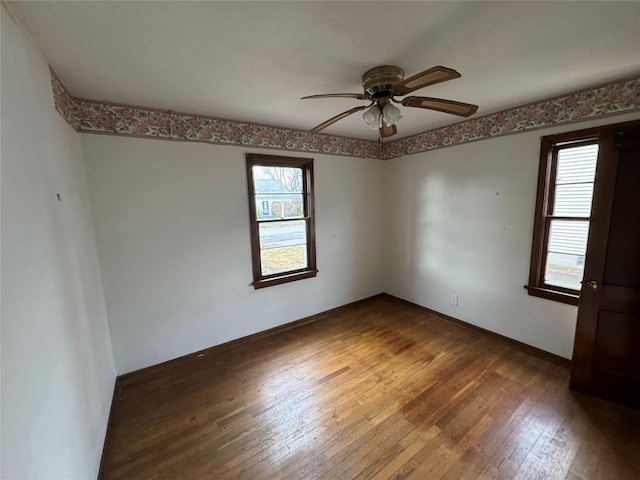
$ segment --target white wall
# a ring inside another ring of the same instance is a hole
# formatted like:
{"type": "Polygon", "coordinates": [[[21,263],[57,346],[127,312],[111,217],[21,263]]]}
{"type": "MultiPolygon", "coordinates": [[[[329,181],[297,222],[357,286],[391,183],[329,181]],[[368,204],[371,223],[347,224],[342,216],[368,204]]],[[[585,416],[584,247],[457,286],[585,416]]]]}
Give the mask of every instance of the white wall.
{"type": "Polygon", "coordinates": [[[115,372],[97,257],[79,137],[54,109],[47,63],[21,29],[1,7],[1,123],[1,186],[2,244],[1,407],[2,419],[1,432],[2,452],[0,476],[4,479],[92,479],[97,475],[115,377],[115,372]],[[56,193],[61,193],[62,201],[57,200],[56,193]]]}
{"type": "Polygon", "coordinates": [[[121,374],[260,331],[382,292],[381,279],[381,161],[313,154],[281,153],[314,158],[317,251],[318,277],[258,290],[248,285],[252,280],[245,153],[253,150],[236,147],[83,134],[82,142],[89,186],[117,369],[121,374]]]}
{"type": "Polygon", "coordinates": [[[541,136],[640,118],[637,113],[617,117],[496,138],[408,156],[386,162],[384,168],[385,186],[384,239],[386,292],[564,357],[571,358],[577,307],[529,296],[523,287],[528,279],[541,136]],[[450,305],[451,293],[459,296],[459,306],[450,305]]]}

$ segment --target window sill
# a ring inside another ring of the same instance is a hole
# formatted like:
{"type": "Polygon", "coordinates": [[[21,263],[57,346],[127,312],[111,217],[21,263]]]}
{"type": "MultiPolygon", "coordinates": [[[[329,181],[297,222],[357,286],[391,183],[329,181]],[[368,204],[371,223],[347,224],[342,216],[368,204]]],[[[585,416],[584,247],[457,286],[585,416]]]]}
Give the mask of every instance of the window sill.
{"type": "Polygon", "coordinates": [[[574,294],[562,292],[546,288],[534,286],[526,285],[523,287],[527,290],[529,295],[550,300],[556,301],[567,304],[578,306],[580,298],[579,294],[574,294]]]}
{"type": "Polygon", "coordinates": [[[305,270],[298,272],[280,275],[275,277],[271,277],[254,281],[252,284],[254,289],[258,289],[276,285],[282,284],[313,277],[317,275],[318,270],[305,270]]]}

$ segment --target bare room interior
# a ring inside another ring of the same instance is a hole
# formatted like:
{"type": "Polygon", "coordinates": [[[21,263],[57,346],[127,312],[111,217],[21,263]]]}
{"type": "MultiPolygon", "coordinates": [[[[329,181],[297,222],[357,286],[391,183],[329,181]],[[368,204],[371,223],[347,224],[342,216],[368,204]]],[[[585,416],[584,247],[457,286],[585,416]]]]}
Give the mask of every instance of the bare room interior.
{"type": "Polygon", "coordinates": [[[549,2],[431,1],[285,2],[1,1],[1,479],[309,479],[640,479],[640,77],[640,1],[549,2]]]}

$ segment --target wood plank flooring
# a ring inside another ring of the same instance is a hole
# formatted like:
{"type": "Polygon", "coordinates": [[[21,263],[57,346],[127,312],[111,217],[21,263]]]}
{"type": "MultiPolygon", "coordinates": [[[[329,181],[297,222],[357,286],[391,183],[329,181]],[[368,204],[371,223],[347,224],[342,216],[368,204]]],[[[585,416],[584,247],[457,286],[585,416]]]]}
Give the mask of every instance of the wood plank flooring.
{"type": "Polygon", "coordinates": [[[429,316],[423,309],[384,295],[352,306],[313,323],[269,337],[226,348],[125,384],[110,429],[102,477],[110,479],[306,479],[340,480],[345,479],[596,479],[619,480],[640,478],[640,412],[569,391],[567,369],[523,352],[495,338],[455,326],[429,316]]]}

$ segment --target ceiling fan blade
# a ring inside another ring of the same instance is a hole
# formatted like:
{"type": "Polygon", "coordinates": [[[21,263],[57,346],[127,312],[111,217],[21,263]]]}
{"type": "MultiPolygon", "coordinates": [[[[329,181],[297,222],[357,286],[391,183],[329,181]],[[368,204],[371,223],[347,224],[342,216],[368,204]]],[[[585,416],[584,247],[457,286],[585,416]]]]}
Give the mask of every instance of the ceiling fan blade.
{"type": "Polygon", "coordinates": [[[396,134],[397,133],[397,129],[395,125],[387,125],[384,121],[381,128],[380,126],[379,132],[381,137],[383,138],[392,136],[396,134]]]}
{"type": "Polygon", "coordinates": [[[356,107],[341,113],[331,118],[311,129],[310,132],[318,132],[326,128],[336,122],[356,112],[363,110],[369,106],[369,105],[362,106],[356,107]]]}
{"type": "Polygon", "coordinates": [[[332,94],[322,94],[306,96],[301,98],[302,99],[328,98],[354,98],[360,100],[367,100],[368,98],[365,94],[347,93],[334,93],[332,94]]]}
{"type": "Polygon", "coordinates": [[[421,88],[431,85],[450,80],[461,77],[461,74],[455,70],[441,66],[435,66],[405,79],[394,86],[393,91],[399,95],[405,95],[421,88]]]}
{"type": "Polygon", "coordinates": [[[444,99],[425,97],[408,97],[402,100],[403,106],[412,107],[423,108],[466,117],[467,117],[477,112],[478,106],[476,105],[444,99]]]}

